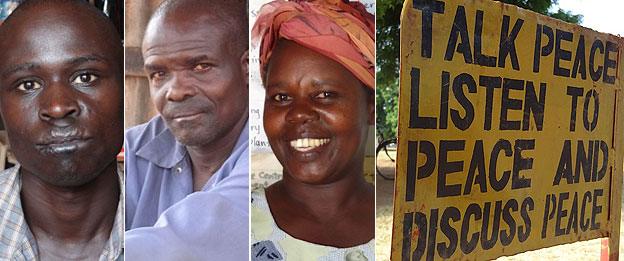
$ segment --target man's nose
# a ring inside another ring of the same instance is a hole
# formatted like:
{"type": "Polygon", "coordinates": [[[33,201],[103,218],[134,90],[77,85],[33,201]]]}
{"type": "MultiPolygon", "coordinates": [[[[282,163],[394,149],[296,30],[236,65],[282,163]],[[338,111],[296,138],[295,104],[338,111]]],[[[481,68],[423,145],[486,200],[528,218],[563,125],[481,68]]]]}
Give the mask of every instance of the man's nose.
{"type": "Polygon", "coordinates": [[[179,72],[174,72],[171,81],[167,84],[169,85],[166,94],[166,98],[168,101],[177,102],[183,101],[187,99],[196,95],[198,91],[196,85],[195,87],[192,80],[189,74],[183,70],[179,72]]]}
{"type": "Polygon", "coordinates": [[[51,123],[55,125],[64,126],[72,124],[77,116],[80,114],[81,110],[80,106],[77,100],[79,94],[68,84],[54,83],[45,87],[39,98],[39,116],[41,120],[51,123]]]}

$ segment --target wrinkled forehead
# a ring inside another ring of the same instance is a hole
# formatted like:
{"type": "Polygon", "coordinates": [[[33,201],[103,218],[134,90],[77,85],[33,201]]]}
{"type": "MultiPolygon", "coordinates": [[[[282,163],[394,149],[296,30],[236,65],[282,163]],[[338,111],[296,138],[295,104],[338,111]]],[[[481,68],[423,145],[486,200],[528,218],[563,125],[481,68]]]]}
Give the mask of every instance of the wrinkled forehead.
{"type": "Polygon", "coordinates": [[[213,15],[202,13],[195,15],[181,15],[171,14],[160,15],[151,19],[146,29],[145,35],[143,40],[142,49],[144,56],[148,55],[156,49],[169,48],[181,42],[196,43],[211,46],[214,48],[218,48],[223,45],[227,44],[228,39],[227,35],[228,29],[224,22],[213,15]]]}

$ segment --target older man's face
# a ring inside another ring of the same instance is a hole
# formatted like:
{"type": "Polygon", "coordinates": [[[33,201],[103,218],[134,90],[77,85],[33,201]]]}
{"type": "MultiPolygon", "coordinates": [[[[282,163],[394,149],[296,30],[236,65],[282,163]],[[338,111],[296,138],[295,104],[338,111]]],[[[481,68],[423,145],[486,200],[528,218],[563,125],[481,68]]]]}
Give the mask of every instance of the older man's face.
{"type": "Polygon", "coordinates": [[[122,70],[120,66],[119,43],[102,32],[102,21],[93,21],[92,13],[86,14],[65,7],[40,9],[28,17],[24,15],[12,21],[9,31],[10,40],[0,41],[0,101],[0,108],[13,152],[23,169],[52,184],[63,186],[75,186],[84,184],[96,177],[99,172],[114,161],[122,143],[123,128],[122,124],[123,106],[122,70]]]}
{"type": "Polygon", "coordinates": [[[200,146],[209,144],[225,136],[238,123],[246,119],[248,98],[246,69],[247,63],[245,54],[234,50],[228,40],[226,29],[222,26],[206,23],[193,24],[178,22],[178,17],[171,16],[164,23],[162,18],[149,25],[143,44],[143,52],[145,67],[149,80],[152,99],[157,109],[178,141],[188,146],[200,146]]]}

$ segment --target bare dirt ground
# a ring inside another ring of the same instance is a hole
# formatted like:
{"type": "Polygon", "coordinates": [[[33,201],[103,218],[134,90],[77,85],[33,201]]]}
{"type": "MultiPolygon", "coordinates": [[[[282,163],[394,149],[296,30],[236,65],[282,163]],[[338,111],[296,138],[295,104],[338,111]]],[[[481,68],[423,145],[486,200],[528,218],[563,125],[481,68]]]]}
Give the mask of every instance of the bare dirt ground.
{"type": "MultiPolygon", "coordinates": [[[[381,261],[390,260],[390,249],[392,225],[392,202],[394,181],[387,181],[377,175],[376,182],[377,201],[376,224],[376,259],[381,261]]],[[[527,252],[512,256],[495,259],[503,261],[515,260],[580,260],[584,261],[589,260],[600,260],[601,246],[601,239],[586,241],[563,245],[527,252]]],[[[387,176],[393,176],[394,172],[394,163],[387,159],[384,154],[377,162],[381,172],[387,176]]],[[[620,260],[624,260],[624,232],[621,228],[620,236],[620,260]]],[[[622,219],[621,227],[624,228],[624,219],[622,219]]],[[[621,215],[624,217],[624,210],[621,215]]]]}

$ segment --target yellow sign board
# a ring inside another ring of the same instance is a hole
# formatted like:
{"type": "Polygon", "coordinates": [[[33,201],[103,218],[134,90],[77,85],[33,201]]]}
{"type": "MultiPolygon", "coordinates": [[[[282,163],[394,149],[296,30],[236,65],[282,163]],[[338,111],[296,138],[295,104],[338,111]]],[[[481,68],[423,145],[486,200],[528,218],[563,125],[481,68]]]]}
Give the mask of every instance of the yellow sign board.
{"type": "Polygon", "coordinates": [[[392,249],[392,260],[474,259],[483,260],[566,243],[609,236],[612,257],[618,254],[624,137],[623,54],[624,40],[616,36],[600,33],[509,5],[487,0],[406,0],[401,19],[401,59],[397,174],[395,186],[392,249]]]}

